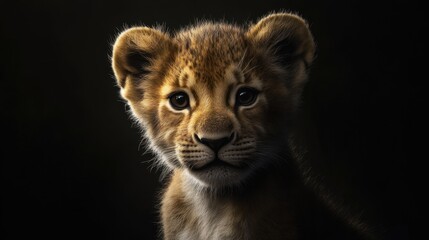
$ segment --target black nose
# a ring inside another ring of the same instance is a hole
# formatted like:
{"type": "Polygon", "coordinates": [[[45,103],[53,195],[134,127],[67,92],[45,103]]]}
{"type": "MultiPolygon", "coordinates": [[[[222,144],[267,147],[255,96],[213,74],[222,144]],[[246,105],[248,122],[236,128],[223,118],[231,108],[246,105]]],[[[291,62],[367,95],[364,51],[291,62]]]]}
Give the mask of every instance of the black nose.
{"type": "Polygon", "coordinates": [[[231,137],[225,137],[216,139],[204,138],[199,138],[197,134],[195,134],[195,137],[197,140],[198,141],[212,149],[214,152],[218,152],[219,149],[223,146],[229,143],[234,137],[234,133],[229,136],[231,137]]]}

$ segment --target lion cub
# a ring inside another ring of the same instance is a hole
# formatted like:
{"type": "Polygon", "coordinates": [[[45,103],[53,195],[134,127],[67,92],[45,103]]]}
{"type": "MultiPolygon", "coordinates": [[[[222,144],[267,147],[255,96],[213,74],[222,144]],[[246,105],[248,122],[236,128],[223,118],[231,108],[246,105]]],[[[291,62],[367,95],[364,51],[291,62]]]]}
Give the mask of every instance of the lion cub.
{"type": "Polygon", "coordinates": [[[160,163],[170,172],[169,184],[163,195],[161,213],[164,239],[297,239],[300,226],[298,219],[300,207],[303,203],[301,188],[294,173],[288,142],[293,123],[293,119],[315,50],[313,38],[305,21],[297,15],[286,13],[269,14],[256,23],[245,26],[207,22],[190,27],[171,35],[159,29],[144,27],[135,27],[122,32],[117,39],[113,48],[112,66],[123,98],[127,100],[133,115],[143,128],[151,150],[157,155],[160,163]]]}

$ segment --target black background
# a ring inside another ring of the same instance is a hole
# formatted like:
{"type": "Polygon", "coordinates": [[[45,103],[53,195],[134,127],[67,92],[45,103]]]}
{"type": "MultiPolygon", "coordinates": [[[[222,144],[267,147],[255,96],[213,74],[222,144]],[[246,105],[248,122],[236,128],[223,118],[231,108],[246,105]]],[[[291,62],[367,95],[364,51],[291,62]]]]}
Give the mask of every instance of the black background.
{"type": "Polygon", "coordinates": [[[309,83],[304,93],[303,108],[314,124],[326,159],[325,166],[339,185],[348,183],[360,199],[370,206],[374,214],[385,223],[392,239],[408,239],[408,224],[413,202],[409,188],[412,153],[409,148],[418,125],[420,89],[418,84],[422,67],[418,60],[423,56],[421,39],[423,22],[422,8],[409,2],[391,1],[377,5],[370,1],[241,1],[184,1],[144,0],[109,3],[101,1],[14,1],[1,9],[1,78],[3,137],[6,141],[2,145],[2,239],[18,239],[32,236],[47,239],[65,239],[79,237],[103,239],[154,239],[158,230],[156,206],[161,186],[158,172],[149,167],[150,154],[144,154],[138,127],[133,126],[112,76],[109,57],[115,36],[126,26],[142,24],[148,25],[165,24],[169,30],[175,31],[197,19],[223,19],[240,23],[254,21],[271,11],[288,10],[299,13],[308,20],[318,48],[309,83]]]}

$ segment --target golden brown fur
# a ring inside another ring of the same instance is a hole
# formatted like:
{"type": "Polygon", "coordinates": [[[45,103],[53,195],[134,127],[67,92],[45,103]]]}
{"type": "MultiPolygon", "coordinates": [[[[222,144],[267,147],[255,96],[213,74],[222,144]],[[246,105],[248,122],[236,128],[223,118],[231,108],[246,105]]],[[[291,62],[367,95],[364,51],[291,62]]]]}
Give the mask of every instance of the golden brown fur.
{"type": "Polygon", "coordinates": [[[263,18],[255,24],[243,27],[222,23],[204,23],[183,30],[171,36],[159,29],[140,27],[131,28],[121,33],[114,44],[112,66],[120,87],[122,97],[126,99],[136,119],[140,122],[151,149],[158,155],[160,164],[171,173],[169,184],[163,196],[161,212],[165,239],[297,239],[294,205],[300,195],[288,176],[288,138],[294,113],[299,103],[299,98],[307,78],[307,72],[314,56],[314,42],[306,23],[300,16],[287,13],[276,13],[263,18]],[[182,109],[172,102],[178,92],[179,99],[188,98],[186,107],[182,109]],[[251,104],[244,103],[245,96],[257,97],[251,104]],[[223,141],[220,148],[216,147],[219,141],[223,141]]]}

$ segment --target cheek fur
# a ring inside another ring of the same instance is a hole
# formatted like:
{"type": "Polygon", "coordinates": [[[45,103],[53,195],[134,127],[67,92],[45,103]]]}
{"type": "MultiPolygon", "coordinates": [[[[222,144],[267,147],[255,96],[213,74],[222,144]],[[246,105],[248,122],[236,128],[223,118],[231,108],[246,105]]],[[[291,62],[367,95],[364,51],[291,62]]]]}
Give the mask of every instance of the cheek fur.
{"type": "Polygon", "coordinates": [[[176,144],[180,142],[182,143],[187,142],[192,142],[192,134],[190,134],[188,130],[188,126],[190,125],[190,120],[188,116],[185,116],[181,122],[180,125],[176,125],[175,128],[177,128],[176,138],[175,140],[176,144]]]}
{"type": "Polygon", "coordinates": [[[173,144],[174,142],[174,138],[176,134],[177,130],[176,130],[178,125],[179,126],[182,122],[184,117],[184,113],[174,113],[169,110],[167,106],[163,105],[164,106],[160,106],[158,113],[160,129],[159,133],[163,133],[163,137],[169,144],[173,144]]]}
{"type": "Polygon", "coordinates": [[[253,132],[264,132],[264,128],[265,122],[266,111],[265,110],[264,104],[259,104],[254,107],[246,109],[241,109],[243,110],[239,111],[240,119],[244,128],[247,128],[248,132],[250,130],[253,132]]]}

